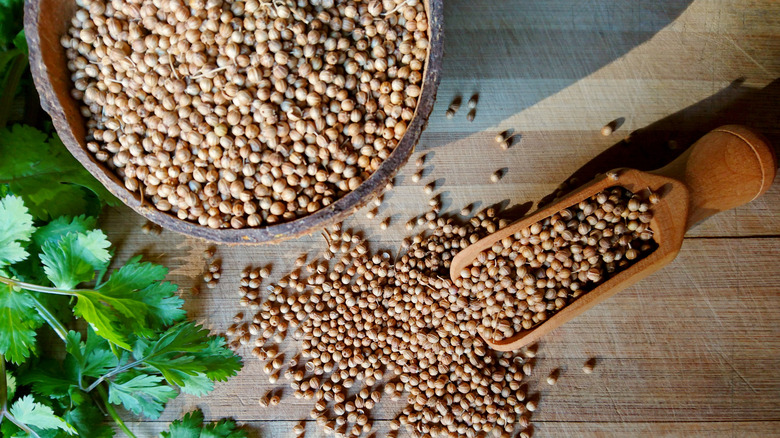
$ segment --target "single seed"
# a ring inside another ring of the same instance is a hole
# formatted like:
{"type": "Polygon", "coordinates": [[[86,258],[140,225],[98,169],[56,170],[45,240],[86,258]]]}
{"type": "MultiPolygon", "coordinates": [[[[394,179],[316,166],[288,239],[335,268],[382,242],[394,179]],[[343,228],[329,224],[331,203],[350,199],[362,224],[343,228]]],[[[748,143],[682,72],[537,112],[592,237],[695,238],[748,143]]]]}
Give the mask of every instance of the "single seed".
{"type": "Polygon", "coordinates": [[[476,109],[472,109],[468,112],[467,117],[467,121],[472,122],[474,121],[476,114],[476,109]]]}
{"type": "Polygon", "coordinates": [[[582,371],[586,374],[590,374],[593,372],[595,365],[596,361],[595,358],[592,358],[585,362],[583,366],[582,371]]]}
{"type": "Polygon", "coordinates": [[[503,172],[499,169],[492,173],[490,177],[490,181],[494,183],[498,182],[502,177],[503,172]]]}

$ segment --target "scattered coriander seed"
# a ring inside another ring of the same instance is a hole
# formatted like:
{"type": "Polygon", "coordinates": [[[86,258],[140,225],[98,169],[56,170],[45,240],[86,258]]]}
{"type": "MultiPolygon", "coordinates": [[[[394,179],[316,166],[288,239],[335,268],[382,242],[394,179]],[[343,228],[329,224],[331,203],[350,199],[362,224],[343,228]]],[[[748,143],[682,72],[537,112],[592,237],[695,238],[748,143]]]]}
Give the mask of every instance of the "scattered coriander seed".
{"type": "Polygon", "coordinates": [[[424,193],[428,194],[432,194],[435,189],[435,181],[432,181],[424,186],[424,193]]]}
{"type": "Polygon", "coordinates": [[[499,145],[502,150],[508,150],[511,146],[513,141],[513,137],[508,137],[500,142],[499,145]]]}
{"type": "Polygon", "coordinates": [[[300,434],[304,433],[305,429],[305,424],[300,423],[302,424],[297,424],[297,425],[293,427],[293,432],[296,434],[300,434]]]}
{"type": "Polygon", "coordinates": [[[503,175],[503,173],[501,169],[499,169],[492,173],[490,177],[490,181],[494,183],[498,182],[502,177],[503,175]]]}
{"type": "Polygon", "coordinates": [[[469,111],[466,118],[467,118],[467,121],[472,122],[474,121],[476,114],[476,109],[473,109],[469,111]]]}
{"type": "Polygon", "coordinates": [[[534,400],[528,400],[525,405],[526,409],[530,412],[534,412],[537,408],[537,402],[534,400]]]}
{"type": "Polygon", "coordinates": [[[424,165],[426,158],[427,154],[422,154],[416,159],[415,163],[416,167],[421,167],[424,165]]]}
{"type": "Polygon", "coordinates": [[[372,201],[374,206],[378,207],[382,205],[383,200],[383,196],[381,195],[380,195],[372,201]]]}
{"type": "Polygon", "coordinates": [[[450,108],[448,108],[445,113],[446,118],[449,119],[453,119],[456,113],[456,112],[454,109],[450,108]]]}
{"type": "Polygon", "coordinates": [[[546,380],[549,385],[555,385],[557,382],[558,378],[560,374],[560,370],[559,369],[555,369],[548,375],[546,380]]]}
{"type": "Polygon", "coordinates": [[[270,406],[274,406],[279,405],[279,404],[281,401],[281,395],[279,394],[274,394],[269,400],[269,404],[270,406]]]}
{"type": "Polygon", "coordinates": [[[472,110],[476,108],[478,103],[479,98],[479,94],[475,94],[473,95],[472,95],[467,103],[467,107],[472,110]]]}
{"type": "Polygon", "coordinates": [[[210,259],[214,257],[216,250],[214,247],[210,247],[206,249],[205,248],[203,255],[205,260],[206,259],[210,259]]]}
{"type": "Polygon", "coordinates": [[[423,174],[423,170],[421,169],[416,172],[415,172],[411,178],[413,182],[417,183],[418,182],[422,179],[423,174]]]}
{"type": "Polygon", "coordinates": [[[374,208],[366,212],[366,217],[369,219],[374,219],[378,213],[378,209],[374,208]]]}
{"type": "Polygon", "coordinates": [[[268,407],[270,404],[270,392],[259,399],[259,405],[263,407],[268,407]]]}
{"type": "Polygon", "coordinates": [[[472,212],[473,206],[473,204],[469,204],[460,211],[460,215],[465,216],[470,216],[472,212]]]}
{"type": "Polygon", "coordinates": [[[595,366],[596,360],[595,358],[591,358],[586,361],[582,369],[583,373],[588,374],[592,374],[593,371],[595,366]]]}
{"type": "Polygon", "coordinates": [[[142,227],[142,233],[145,234],[149,234],[151,233],[153,228],[153,224],[150,222],[146,222],[142,227]]]}
{"type": "Polygon", "coordinates": [[[394,187],[394,180],[391,179],[386,185],[385,188],[386,191],[389,191],[393,189],[394,187]]]}
{"type": "Polygon", "coordinates": [[[605,136],[609,136],[614,132],[613,123],[610,123],[601,128],[601,135],[607,137],[605,136]]]}
{"type": "Polygon", "coordinates": [[[391,218],[388,216],[380,223],[380,227],[382,230],[386,230],[388,227],[390,223],[391,218]]]}
{"type": "Polygon", "coordinates": [[[299,268],[304,266],[306,262],[308,256],[309,255],[304,253],[295,260],[294,265],[299,268]]]}

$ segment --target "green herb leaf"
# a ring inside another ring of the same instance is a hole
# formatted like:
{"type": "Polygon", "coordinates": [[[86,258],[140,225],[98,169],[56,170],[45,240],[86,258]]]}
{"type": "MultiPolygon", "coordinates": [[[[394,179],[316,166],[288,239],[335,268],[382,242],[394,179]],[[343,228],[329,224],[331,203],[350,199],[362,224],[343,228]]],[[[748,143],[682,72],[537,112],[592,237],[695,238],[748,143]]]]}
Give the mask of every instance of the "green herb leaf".
{"type": "Polygon", "coordinates": [[[86,213],[98,213],[100,209],[98,199],[110,205],[119,205],[119,201],[104,187],[70,154],[56,135],[50,138],[44,133],[32,127],[24,125],[13,125],[12,127],[0,130],[0,154],[3,158],[0,162],[0,183],[7,183],[12,192],[22,197],[33,215],[41,219],[48,219],[60,216],[75,216],[86,213]]]}
{"type": "Polygon", "coordinates": [[[53,399],[57,399],[67,397],[71,389],[76,383],[74,376],[62,367],[60,363],[51,359],[39,361],[35,367],[20,375],[19,380],[21,384],[30,386],[32,393],[53,399]]]}
{"type": "Polygon", "coordinates": [[[21,242],[28,242],[35,229],[32,223],[32,216],[30,215],[21,198],[14,196],[7,196],[0,200],[0,266],[13,264],[24,260],[29,254],[23,247],[21,242]]]}
{"type": "Polygon", "coordinates": [[[11,286],[0,284],[0,354],[4,354],[7,360],[17,364],[24,362],[35,348],[36,342],[36,330],[41,324],[32,299],[27,293],[15,291],[11,286]]]}
{"type": "Polygon", "coordinates": [[[109,296],[135,296],[147,306],[145,323],[142,314],[137,315],[127,323],[134,324],[134,331],[141,336],[149,337],[155,332],[185,317],[186,311],[182,309],[183,300],[174,294],[178,290],[175,284],[163,281],[168,273],[168,268],[147,262],[140,262],[140,256],[131,259],[118,270],[114,271],[106,282],[99,288],[99,292],[109,296]]]}
{"type": "Polygon", "coordinates": [[[117,404],[121,404],[127,409],[137,414],[146,416],[151,419],[158,419],[166,403],[178,395],[177,391],[165,384],[161,377],[133,372],[127,372],[119,375],[114,381],[109,382],[109,402],[117,404]]]}
{"type": "Polygon", "coordinates": [[[237,427],[234,421],[228,419],[224,419],[217,422],[204,425],[204,417],[202,411],[198,410],[185,414],[182,419],[174,421],[170,426],[169,431],[161,432],[160,437],[163,438],[244,438],[248,435],[246,431],[237,427]]]}
{"type": "Polygon", "coordinates": [[[155,342],[138,341],[133,353],[136,358],[160,372],[169,383],[181,387],[182,391],[199,396],[204,395],[213,389],[213,380],[222,381],[235,375],[242,367],[241,359],[225,346],[224,338],[209,335],[209,331],[191,322],[183,322],[170,328],[155,342]]]}
{"type": "Polygon", "coordinates": [[[66,235],[70,233],[85,233],[96,228],[97,222],[97,218],[81,215],[74,217],[60,217],[37,229],[32,236],[32,240],[37,246],[41,247],[48,242],[58,242],[66,235]]]}
{"type": "Polygon", "coordinates": [[[168,269],[146,262],[139,262],[140,258],[134,258],[121,268],[113,273],[108,280],[96,290],[77,290],[73,293],[80,298],[74,308],[75,313],[83,318],[92,325],[98,335],[127,350],[132,350],[130,340],[131,336],[150,337],[167,325],[184,317],[186,313],[181,307],[184,301],[175,295],[176,285],[161,281],[167,275],[168,269]]]}
{"type": "Polygon", "coordinates": [[[14,397],[16,389],[16,378],[8,371],[5,372],[6,376],[7,396],[6,400],[10,400],[14,397]]]}
{"type": "Polygon", "coordinates": [[[118,359],[110,350],[107,343],[101,338],[94,334],[94,331],[90,330],[88,339],[92,341],[85,344],[81,342],[81,333],[70,331],[66,338],[66,351],[71,354],[75,361],[81,376],[98,378],[118,365],[118,359]]]}
{"type": "Polygon", "coordinates": [[[70,434],[75,434],[76,430],[62,418],[54,414],[53,410],[49,407],[34,401],[33,396],[27,395],[13,404],[9,411],[14,416],[16,420],[27,425],[37,429],[46,430],[60,429],[70,434]]]}
{"type": "Polygon", "coordinates": [[[20,50],[26,55],[30,52],[29,51],[24,30],[23,29],[17,33],[13,40],[13,43],[16,48],[20,50]]]}
{"type": "Polygon", "coordinates": [[[95,271],[102,269],[107,265],[110,259],[108,248],[110,244],[102,230],[94,230],[86,233],[72,233],[65,236],[58,242],[47,242],[43,247],[43,252],[40,257],[44,265],[44,271],[51,282],[58,288],[69,290],[75,288],[78,284],[92,280],[95,276],[95,271]]]}
{"type": "Polygon", "coordinates": [[[22,14],[23,0],[4,0],[0,2],[0,49],[7,49],[9,44],[12,39],[22,27],[22,14]]]}
{"type": "Polygon", "coordinates": [[[89,403],[83,403],[69,410],[63,415],[63,419],[73,426],[80,438],[109,438],[114,436],[114,431],[105,422],[105,416],[96,405],[89,403]]]}

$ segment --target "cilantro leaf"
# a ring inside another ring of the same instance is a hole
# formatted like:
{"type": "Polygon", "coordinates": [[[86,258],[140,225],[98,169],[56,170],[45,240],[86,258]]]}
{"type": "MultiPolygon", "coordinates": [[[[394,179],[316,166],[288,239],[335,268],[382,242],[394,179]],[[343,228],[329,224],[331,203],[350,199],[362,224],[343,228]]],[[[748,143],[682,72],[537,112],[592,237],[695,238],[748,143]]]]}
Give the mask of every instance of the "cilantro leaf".
{"type": "Polygon", "coordinates": [[[183,318],[186,313],[181,307],[184,301],[175,295],[176,285],[162,281],[168,272],[166,268],[146,262],[141,262],[139,257],[130,260],[125,266],[114,272],[106,282],[95,290],[77,290],[73,292],[79,299],[74,308],[75,313],[90,323],[98,335],[127,350],[132,350],[130,343],[130,336],[152,337],[167,325],[183,318]]]}
{"type": "Polygon", "coordinates": [[[41,396],[55,399],[67,397],[71,388],[76,385],[75,377],[60,365],[60,363],[54,360],[43,360],[34,367],[19,376],[20,383],[24,385],[30,385],[32,392],[41,396]]]}
{"type": "Polygon", "coordinates": [[[81,283],[93,280],[96,271],[104,268],[110,260],[110,255],[107,249],[110,244],[102,230],[93,230],[86,233],[71,233],[63,237],[59,242],[51,241],[44,244],[40,258],[44,265],[44,271],[51,282],[59,288],[69,290],[81,283]]]}
{"type": "Polygon", "coordinates": [[[7,396],[6,400],[10,400],[14,397],[16,389],[16,378],[8,371],[5,372],[6,376],[7,396]]]}
{"type": "Polygon", "coordinates": [[[20,242],[28,242],[35,229],[32,223],[32,216],[30,215],[21,198],[14,196],[7,196],[0,200],[0,266],[13,264],[22,261],[29,255],[20,242]]]}
{"type": "Polygon", "coordinates": [[[192,322],[183,322],[170,328],[154,342],[138,341],[133,353],[136,358],[161,373],[170,384],[179,386],[185,392],[199,396],[204,395],[213,389],[213,380],[222,381],[236,374],[242,366],[241,359],[224,346],[225,342],[223,338],[209,335],[209,331],[192,322]]]}
{"type": "MultiPolygon", "coordinates": [[[[159,330],[166,326],[182,319],[186,315],[186,311],[182,309],[183,300],[174,294],[178,289],[175,284],[163,281],[168,273],[168,268],[147,262],[140,262],[140,256],[131,259],[123,266],[112,273],[107,282],[99,288],[100,292],[110,296],[137,294],[138,298],[147,306],[149,314],[145,326],[155,330],[159,330]]],[[[133,319],[143,321],[140,314],[133,319]]],[[[150,336],[152,333],[143,333],[144,336],[150,336]]],[[[137,327],[139,331],[144,327],[137,327]]]]}
{"type": "Polygon", "coordinates": [[[110,350],[107,343],[103,340],[94,335],[94,331],[90,330],[89,337],[100,340],[97,342],[89,342],[86,344],[81,342],[81,333],[70,331],[66,338],[66,351],[74,358],[78,371],[79,375],[97,378],[101,376],[118,365],[118,359],[110,350]]]}
{"type": "Polygon", "coordinates": [[[14,36],[22,27],[22,16],[23,0],[3,0],[0,4],[0,49],[6,49],[14,36]]]}
{"type": "Polygon", "coordinates": [[[202,411],[198,410],[185,414],[182,419],[174,421],[170,426],[169,431],[161,432],[159,438],[244,438],[248,435],[246,431],[237,427],[234,421],[227,419],[220,420],[219,422],[204,425],[204,417],[202,411]]]}
{"type": "Polygon", "coordinates": [[[36,344],[36,330],[42,324],[39,318],[31,296],[24,292],[17,292],[10,286],[1,283],[0,288],[0,354],[4,354],[9,361],[19,364],[25,361],[34,349],[36,344]]]}
{"type": "Polygon", "coordinates": [[[18,421],[36,429],[47,430],[59,429],[65,431],[70,434],[75,434],[76,430],[73,427],[60,417],[55,415],[51,408],[42,404],[35,402],[33,396],[27,395],[13,404],[9,411],[15,418],[18,421]]]}
{"type": "Polygon", "coordinates": [[[56,135],[50,138],[44,133],[32,127],[24,125],[15,125],[11,127],[0,130],[0,154],[3,158],[0,162],[0,182],[8,183],[12,192],[22,197],[33,215],[41,220],[62,216],[74,216],[88,212],[98,213],[100,209],[99,203],[94,202],[97,198],[112,206],[119,205],[119,201],[104,187],[70,154],[56,135]]]}
{"type": "Polygon", "coordinates": [[[66,235],[70,233],[85,233],[96,228],[97,220],[95,217],[89,217],[82,215],[74,217],[60,217],[39,228],[33,233],[32,238],[33,242],[40,247],[49,242],[58,242],[66,235]]]}
{"type": "Polygon", "coordinates": [[[114,436],[114,431],[105,422],[105,416],[96,405],[89,403],[83,403],[69,410],[63,415],[63,419],[73,426],[76,430],[80,438],[109,438],[114,436]]]}
{"type": "Polygon", "coordinates": [[[177,391],[164,383],[162,377],[135,372],[128,372],[119,375],[115,380],[109,383],[109,402],[116,404],[121,404],[127,409],[137,414],[146,416],[151,419],[158,419],[166,403],[178,395],[177,391]]]}

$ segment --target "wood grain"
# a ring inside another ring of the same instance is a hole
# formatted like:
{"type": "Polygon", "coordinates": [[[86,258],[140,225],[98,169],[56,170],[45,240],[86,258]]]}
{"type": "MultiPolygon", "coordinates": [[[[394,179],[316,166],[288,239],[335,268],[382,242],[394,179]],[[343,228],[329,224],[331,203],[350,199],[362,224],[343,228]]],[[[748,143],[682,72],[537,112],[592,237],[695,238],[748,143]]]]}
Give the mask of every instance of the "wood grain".
{"type": "MultiPolygon", "coordinates": [[[[606,169],[622,166],[650,170],[668,163],[708,130],[727,123],[751,125],[780,147],[780,3],[772,0],[662,0],[642,2],[631,0],[509,0],[486,5],[466,0],[445,1],[446,51],[438,100],[417,150],[428,154],[424,179],[413,184],[414,164],[400,169],[394,190],[386,194],[377,219],[368,220],[361,209],[348,224],[364,232],[374,248],[396,249],[407,234],[403,223],[426,209],[422,185],[435,180],[446,211],[456,212],[470,203],[516,205],[515,214],[523,214],[573,176],[580,184],[606,169]],[[474,123],[467,123],[463,109],[450,121],[443,114],[455,94],[467,98],[474,92],[481,94],[474,123]],[[499,150],[492,137],[507,128],[521,135],[509,150],[499,150]],[[608,122],[621,117],[626,119],[613,135],[604,138],[598,131],[608,122]],[[499,183],[491,184],[488,175],[501,167],[508,170],[499,183]],[[379,231],[379,221],[389,215],[393,219],[389,230],[379,231]],[[631,143],[622,142],[633,132],[631,143]]],[[[775,183],[761,199],[716,215],[688,231],[679,256],[668,267],[582,315],[544,338],[531,386],[542,398],[534,417],[535,437],[618,437],[635,436],[690,437],[780,437],[780,229],[780,184],[775,183]],[[538,383],[553,367],[563,367],[557,386],[538,383]],[[597,357],[594,373],[586,376],[579,371],[585,359],[597,357]]],[[[289,437],[293,422],[307,417],[311,405],[286,397],[281,408],[261,410],[255,402],[270,387],[258,361],[248,359],[245,371],[204,399],[183,397],[172,403],[159,422],[132,424],[147,437],[184,412],[200,405],[210,420],[230,415],[259,429],[264,437],[289,437]]],[[[322,251],[323,239],[315,235],[292,240],[273,248],[218,248],[225,267],[219,288],[195,296],[183,291],[190,313],[216,330],[224,330],[238,307],[236,290],[239,273],[243,266],[271,264],[280,276],[300,253],[322,251]]],[[[103,220],[121,260],[139,252],[172,268],[171,278],[187,288],[197,284],[205,243],[166,232],[152,238],[139,232],[144,219],[123,208],[109,211],[103,220]]],[[[374,417],[388,420],[403,405],[385,399],[374,417]]],[[[307,436],[319,436],[310,425],[307,436]]]]}

